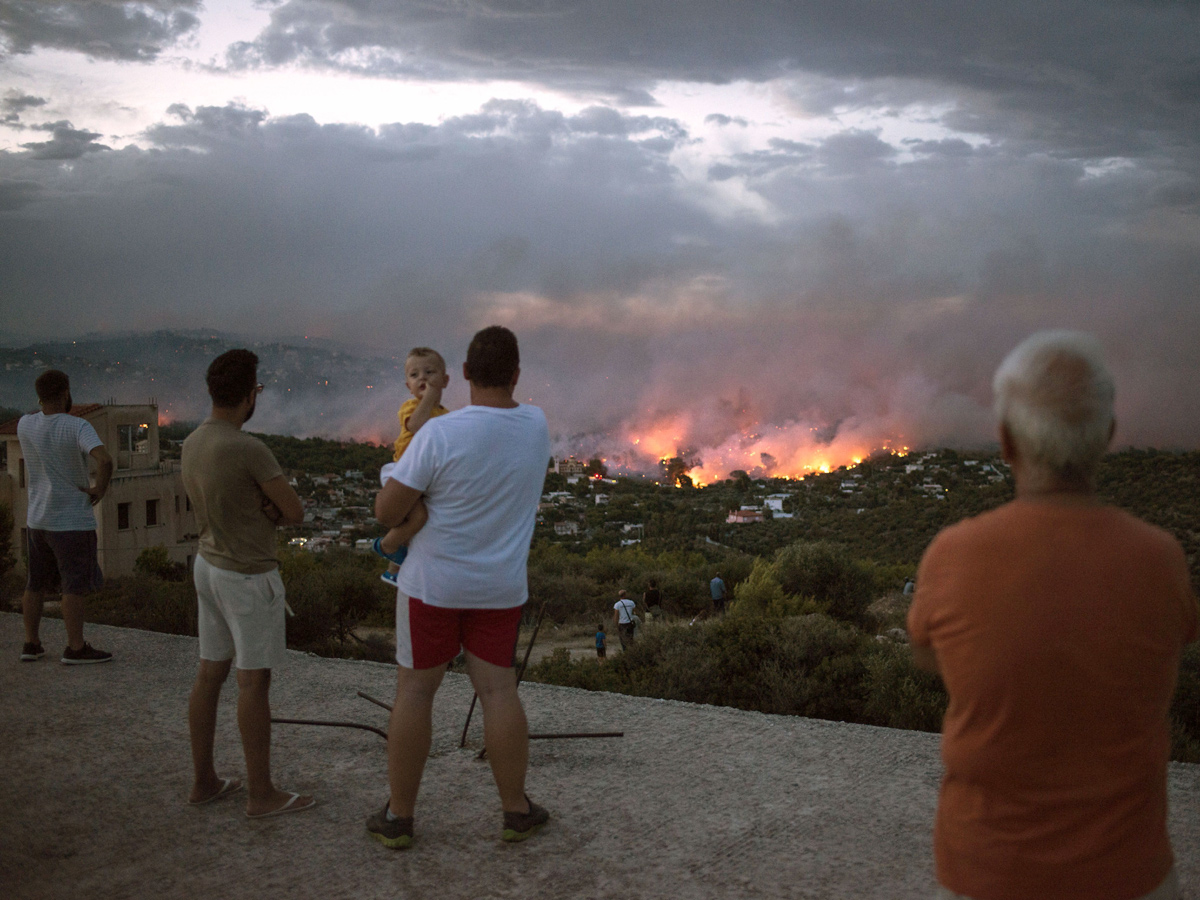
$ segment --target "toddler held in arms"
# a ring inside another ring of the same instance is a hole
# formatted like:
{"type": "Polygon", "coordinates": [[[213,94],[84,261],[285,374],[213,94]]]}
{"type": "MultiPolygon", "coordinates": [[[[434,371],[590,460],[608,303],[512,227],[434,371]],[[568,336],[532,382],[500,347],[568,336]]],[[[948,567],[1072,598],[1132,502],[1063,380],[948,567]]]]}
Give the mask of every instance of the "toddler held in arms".
{"type": "MultiPolygon", "coordinates": [[[[405,363],[405,385],[413,396],[405,401],[398,412],[401,430],[394,444],[393,463],[400,459],[417,431],[430,419],[448,412],[440,403],[442,392],[449,382],[443,357],[436,351],[427,347],[418,347],[410,350],[405,363]]],[[[407,554],[407,544],[426,522],[427,514],[424,503],[418,500],[409,515],[398,525],[392,528],[381,538],[376,538],[373,545],[375,552],[389,561],[388,569],[380,578],[395,586],[400,565],[407,554]]],[[[386,481],[389,466],[385,466],[381,474],[381,481],[386,481]]]]}

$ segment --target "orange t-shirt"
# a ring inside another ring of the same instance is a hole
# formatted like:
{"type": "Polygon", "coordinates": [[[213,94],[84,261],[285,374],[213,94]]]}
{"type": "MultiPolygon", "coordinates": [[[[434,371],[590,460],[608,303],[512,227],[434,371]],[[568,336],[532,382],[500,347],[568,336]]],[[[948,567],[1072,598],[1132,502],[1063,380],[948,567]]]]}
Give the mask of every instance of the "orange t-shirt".
{"type": "Polygon", "coordinates": [[[1182,548],[1169,534],[1115,508],[1018,501],[946,529],[935,538],[922,559],[907,624],[913,644],[933,647],[951,700],[943,724],[943,777],[934,833],[937,880],[951,891],[982,900],[1127,900],[1155,889],[1174,863],[1166,827],[1169,744],[1168,711],[1176,681],[1182,645],[1196,638],[1197,608],[1182,548]]]}

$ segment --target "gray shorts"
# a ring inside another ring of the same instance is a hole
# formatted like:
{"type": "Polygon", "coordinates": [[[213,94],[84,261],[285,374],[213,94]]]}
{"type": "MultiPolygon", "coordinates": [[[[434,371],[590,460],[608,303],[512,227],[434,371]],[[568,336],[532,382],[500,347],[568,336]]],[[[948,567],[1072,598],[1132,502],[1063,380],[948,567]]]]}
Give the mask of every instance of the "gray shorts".
{"type": "Polygon", "coordinates": [[[276,668],[283,661],[286,649],[285,591],[278,569],[259,574],[246,574],[219,568],[197,555],[194,566],[194,581],[197,592],[200,658],[212,661],[235,660],[235,668],[247,670],[276,668]]]}
{"type": "Polygon", "coordinates": [[[28,573],[26,588],[29,592],[40,593],[61,591],[66,595],[87,595],[103,586],[103,576],[97,563],[97,537],[95,531],[49,531],[30,528],[27,532],[28,573]]]}

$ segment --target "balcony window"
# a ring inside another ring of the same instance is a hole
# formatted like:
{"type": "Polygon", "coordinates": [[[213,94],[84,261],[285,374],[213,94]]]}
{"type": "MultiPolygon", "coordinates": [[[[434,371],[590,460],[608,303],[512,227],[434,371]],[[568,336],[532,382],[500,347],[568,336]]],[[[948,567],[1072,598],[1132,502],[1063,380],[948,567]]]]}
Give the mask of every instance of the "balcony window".
{"type": "Polygon", "coordinates": [[[126,502],[117,504],[117,528],[121,531],[130,529],[130,511],[131,503],[126,502]]]}
{"type": "Polygon", "coordinates": [[[133,467],[132,457],[136,454],[144,454],[149,452],[150,446],[150,426],[147,422],[142,424],[127,424],[118,426],[117,469],[127,469],[133,467]]]}

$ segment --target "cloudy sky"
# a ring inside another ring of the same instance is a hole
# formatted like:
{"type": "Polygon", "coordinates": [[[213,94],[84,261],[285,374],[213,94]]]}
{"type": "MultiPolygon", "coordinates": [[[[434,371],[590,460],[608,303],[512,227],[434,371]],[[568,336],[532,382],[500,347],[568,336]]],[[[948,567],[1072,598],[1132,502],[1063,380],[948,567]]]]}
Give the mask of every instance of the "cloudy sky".
{"type": "Polygon", "coordinates": [[[1200,6],[1185,0],[1059,0],[863,2],[844,0],[0,0],[0,331],[13,341],[162,327],[212,328],[270,337],[322,336],[377,354],[426,343],[443,349],[455,368],[474,329],[498,321],[517,330],[524,352],[522,397],[545,407],[563,444],[633,458],[692,450],[709,478],[731,468],[791,470],[884,446],[980,443],[989,438],[989,374],[1015,341],[1041,327],[1085,328],[1102,338],[1118,378],[1119,443],[1196,447],[1200,426],[1200,6]]]}

